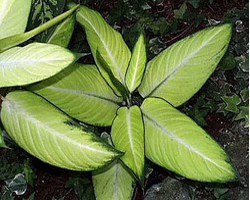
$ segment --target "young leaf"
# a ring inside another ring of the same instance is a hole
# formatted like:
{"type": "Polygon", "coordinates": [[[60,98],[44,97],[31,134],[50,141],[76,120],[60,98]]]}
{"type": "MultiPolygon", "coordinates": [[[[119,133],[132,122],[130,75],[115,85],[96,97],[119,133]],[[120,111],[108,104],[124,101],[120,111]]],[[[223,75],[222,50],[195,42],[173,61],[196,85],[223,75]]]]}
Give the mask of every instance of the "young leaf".
{"type": "Polygon", "coordinates": [[[178,106],[182,104],[194,95],[202,86],[215,69],[218,63],[224,54],[226,50],[231,37],[231,25],[227,24],[218,26],[207,28],[192,35],[174,44],[165,50],[148,63],[146,70],[146,72],[139,90],[140,94],[144,97],[150,96],[163,98],[175,106],[178,106]]]}
{"type": "Polygon", "coordinates": [[[146,51],[145,40],[143,34],[141,34],[138,39],[135,45],[130,63],[128,70],[126,74],[126,83],[127,87],[131,93],[140,85],[143,75],[145,67],[146,61],[146,51]]]}
{"type": "Polygon", "coordinates": [[[58,45],[66,48],[68,46],[73,33],[75,24],[75,15],[72,15],[59,24],[56,28],[52,35],[49,37],[47,42],[46,43],[58,45]]]}
{"type": "Polygon", "coordinates": [[[125,86],[115,77],[110,68],[108,65],[108,64],[101,55],[99,51],[97,49],[96,56],[97,64],[99,64],[107,73],[108,74],[111,81],[119,92],[118,94],[122,94],[120,95],[125,99],[127,99],[129,95],[127,90],[125,86]]]}
{"type": "Polygon", "coordinates": [[[6,51],[0,54],[0,87],[7,87],[25,85],[40,81],[50,77],[54,75],[71,64],[77,59],[76,55],[75,55],[68,50],[63,48],[56,45],[38,43],[34,43],[23,47],[16,47],[6,51]]]}
{"type": "Polygon", "coordinates": [[[117,115],[112,125],[111,132],[111,137],[115,147],[119,150],[126,153],[121,159],[133,172],[136,176],[140,182],[143,187],[144,183],[144,165],[145,161],[144,156],[144,130],[141,112],[139,106],[134,106],[130,108],[122,107],[117,111],[117,115]]]}
{"type": "Polygon", "coordinates": [[[163,167],[175,172],[176,173],[191,179],[208,182],[224,182],[236,180],[236,175],[234,169],[231,164],[228,157],[222,148],[201,128],[193,121],[188,117],[163,100],[156,98],[147,98],[141,107],[145,125],[145,138],[146,156],[152,161],[163,167]]]}
{"type": "MultiPolygon", "coordinates": [[[[93,182],[96,199],[97,200],[131,200],[135,186],[135,182],[133,177],[127,170],[122,163],[122,162],[117,159],[107,166],[98,170],[94,171],[92,174],[92,180],[93,182]]],[[[107,135],[102,135],[104,137],[108,137],[107,139],[111,145],[110,137],[106,136],[107,135]]]]}
{"type": "Polygon", "coordinates": [[[84,131],[78,124],[51,105],[45,100],[30,92],[22,91],[15,91],[8,94],[2,104],[1,116],[2,122],[6,130],[13,140],[21,147],[31,154],[35,156],[43,161],[56,166],[68,169],[81,171],[94,170],[106,164],[121,154],[109,145],[103,142],[93,133],[84,131]]]}
{"type": "Polygon", "coordinates": [[[17,34],[23,33],[25,30],[27,23],[31,5],[31,0],[0,0],[0,39],[8,37],[17,34]]]}
{"type": "Polygon", "coordinates": [[[36,35],[53,26],[60,22],[64,19],[71,15],[78,7],[79,6],[75,6],[75,7],[68,11],[56,17],[49,21],[34,29],[28,32],[16,35],[11,36],[0,40],[0,52],[2,52],[8,49],[24,42],[30,39],[36,35]]]}
{"type": "Polygon", "coordinates": [[[122,101],[122,99],[116,96],[107,84],[103,79],[94,65],[85,65],[76,63],[61,72],[55,76],[49,79],[35,85],[29,87],[29,89],[42,96],[65,112],[72,117],[90,124],[101,126],[110,126],[114,118],[119,105],[122,101]]]}
{"type": "MultiPolygon", "coordinates": [[[[125,85],[125,75],[126,71],[131,55],[131,53],[126,44],[123,40],[121,35],[116,31],[108,24],[106,22],[99,13],[84,6],[80,6],[76,16],[77,21],[84,27],[87,37],[88,42],[91,48],[91,50],[102,76],[106,79],[109,85],[117,92],[118,92],[116,88],[110,79],[109,75],[98,62],[96,57],[97,49],[101,55],[107,63],[115,78],[125,85]]],[[[73,3],[68,6],[72,7],[73,3]]]]}

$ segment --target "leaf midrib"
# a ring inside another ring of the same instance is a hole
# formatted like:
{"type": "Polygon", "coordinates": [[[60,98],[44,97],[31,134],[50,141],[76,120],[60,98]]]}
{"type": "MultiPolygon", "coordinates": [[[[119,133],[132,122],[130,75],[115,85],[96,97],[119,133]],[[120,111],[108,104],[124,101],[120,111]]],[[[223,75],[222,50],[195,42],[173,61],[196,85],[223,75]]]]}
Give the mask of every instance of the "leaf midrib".
{"type": "Polygon", "coordinates": [[[132,157],[135,164],[135,166],[138,174],[139,171],[136,163],[137,163],[136,157],[134,153],[133,139],[131,127],[131,113],[130,109],[127,109],[126,118],[128,129],[128,135],[131,151],[132,157]]]}
{"type": "Polygon", "coordinates": [[[159,83],[157,85],[147,96],[149,96],[153,95],[153,94],[156,90],[160,88],[161,84],[162,85],[169,79],[178,71],[183,67],[184,67],[186,63],[190,60],[202,49],[216,36],[220,31],[221,33],[221,30],[219,30],[214,34],[207,40],[192,54],[178,65],[175,68],[172,72],[168,75],[159,83]]]}
{"type": "Polygon", "coordinates": [[[86,18],[85,17],[81,12],[78,12],[81,17],[89,24],[100,39],[100,40],[105,48],[107,53],[108,53],[108,55],[112,62],[114,67],[115,67],[115,70],[120,79],[121,82],[124,82],[123,78],[120,72],[120,70],[117,63],[111,53],[108,48],[108,46],[104,40],[96,29],[88,19],[86,18]]]}
{"type": "Polygon", "coordinates": [[[221,166],[215,162],[210,158],[204,155],[196,149],[191,146],[183,141],[183,140],[179,138],[175,135],[167,130],[165,127],[158,123],[153,119],[149,116],[147,114],[143,113],[144,117],[150,122],[155,125],[159,128],[171,138],[177,142],[178,143],[184,146],[189,150],[201,157],[209,162],[213,164],[219,168],[220,168],[230,173],[232,173],[229,170],[221,166]]]}
{"type": "Polygon", "coordinates": [[[32,115],[26,112],[25,109],[21,108],[19,104],[15,103],[11,100],[6,100],[7,106],[10,109],[7,109],[8,111],[15,110],[15,113],[17,109],[19,110],[18,119],[20,118],[20,114],[22,114],[22,117],[27,119],[27,121],[29,121],[35,126],[37,126],[41,128],[39,129],[45,130],[59,138],[60,138],[68,143],[73,144],[71,145],[77,146],[82,149],[86,149],[90,151],[98,152],[104,154],[109,154],[108,152],[104,152],[100,150],[92,148],[89,146],[84,145],[70,138],[65,135],[58,132],[45,123],[44,124],[42,123],[38,120],[33,117],[32,116],[32,115]]]}
{"type": "Polygon", "coordinates": [[[97,98],[104,101],[109,101],[107,102],[112,103],[118,105],[122,102],[116,101],[114,100],[109,98],[94,94],[85,92],[86,91],[79,90],[75,90],[71,89],[61,88],[54,86],[48,86],[47,88],[54,90],[59,90],[57,91],[65,92],[73,94],[76,94],[84,96],[91,98],[97,98]]]}
{"type": "Polygon", "coordinates": [[[139,46],[136,57],[136,61],[134,70],[132,71],[136,72],[132,74],[131,87],[130,85],[132,91],[133,88],[135,83],[135,81],[136,77],[138,73],[139,62],[141,57],[140,56],[140,52],[142,47],[141,46],[142,41],[140,41],[139,46]]]}

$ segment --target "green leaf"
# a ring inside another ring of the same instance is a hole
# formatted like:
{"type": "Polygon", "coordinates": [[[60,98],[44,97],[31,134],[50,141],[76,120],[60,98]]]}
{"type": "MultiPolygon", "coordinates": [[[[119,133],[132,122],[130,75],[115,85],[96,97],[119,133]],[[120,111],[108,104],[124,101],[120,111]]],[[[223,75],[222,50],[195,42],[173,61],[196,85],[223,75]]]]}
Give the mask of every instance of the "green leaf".
{"type": "Polygon", "coordinates": [[[97,61],[103,68],[107,73],[109,76],[110,80],[113,84],[114,86],[115,84],[116,88],[119,92],[118,94],[122,94],[120,95],[125,99],[127,99],[129,95],[127,90],[125,86],[115,77],[107,63],[102,56],[98,50],[97,49],[96,57],[97,61]]]}
{"type": "Polygon", "coordinates": [[[71,176],[68,182],[67,182],[65,187],[68,188],[72,188],[77,196],[79,200],[95,200],[94,191],[92,183],[90,179],[91,178],[87,178],[83,176],[86,174],[80,173],[76,173],[78,174],[73,174],[73,176],[71,176]]]}
{"type": "MultiPolygon", "coordinates": [[[[32,3],[31,10],[28,22],[27,29],[30,30],[35,28],[43,24],[57,16],[62,13],[65,6],[65,4],[66,0],[59,0],[61,1],[55,0],[33,0],[32,3]]],[[[56,27],[52,27],[48,29],[47,29],[36,37],[36,41],[43,43],[45,43],[50,35],[52,34],[56,27]]]]}
{"type": "Polygon", "coordinates": [[[78,6],[75,6],[75,7],[68,11],[56,17],[49,21],[34,29],[28,32],[11,36],[0,40],[0,52],[2,52],[26,41],[30,39],[36,35],[59,23],[60,22],[64,19],[71,15],[73,13],[74,13],[78,6]]]}
{"type": "Polygon", "coordinates": [[[6,180],[5,182],[7,186],[7,188],[12,192],[10,193],[15,193],[17,195],[22,195],[26,192],[27,188],[27,184],[25,178],[25,176],[23,174],[19,173],[20,174],[16,174],[14,178],[11,180],[6,180]]]}
{"type": "Polygon", "coordinates": [[[75,24],[75,15],[72,15],[66,19],[56,27],[55,31],[53,33],[48,39],[46,42],[46,43],[58,45],[66,48],[68,46],[73,33],[75,24]]]}
{"type": "Polygon", "coordinates": [[[93,182],[96,199],[97,200],[131,200],[133,195],[133,193],[135,186],[135,182],[133,177],[127,170],[124,166],[121,161],[117,160],[115,160],[109,165],[105,167],[95,171],[92,174],[92,180],[93,182]]]}
{"type": "Polygon", "coordinates": [[[74,62],[78,57],[72,53],[68,50],[63,48],[56,45],[38,43],[34,43],[23,47],[16,47],[6,51],[0,54],[0,87],[6,87],[26,85],[43,80],[52,76],[59,72],[74,62]]]}
{"type": "Polygon", "coordinates": [[[140,182],[143,187],[144,185],[144,166],[145,162],[144,155],[144,130],[141,112],[139,106],[134,106],[129,108],[125,107],[122,107],[118,109],[116,117],[112,125],[111,132],[111,136],[114,146],[119,150],[126,153],[121,159],[133,172],[137,178],[140,182]]]}
{"type": "Polygon", "coordinates": [[[3,133],[1,129],[0,130],[0,148],[6,148],[7,146],[5,143],[3,136],[3,133]]]}
{"type": "Polygon", "coordinates": [[[188,0],[188,1],[194,8],[198,8],[200,3],[203,1],[201,0],[188,0]]]}
{"type": "Polygon", "coordinates": [[[225,110],[226,108],[226,110],[234,113],[238,113],[238,111],[237,104],[238,106],[241,102],[240,96],[239,98],[238,95],[234,94],[233,96],[228,96],[222,97],[222,98],[226,104],[225,110]]]}
{"type": "Polygon", "coordinates": [[[222,148],[201,128],[193,121],[188,117],[177,110],[165,101],[158,98],[147,98],[141,106],[145,125],[145,138],[146,156],[153,162],[174,172],[190,179],[207,182],[224,182],[236,180],[236,175],[234,169],[231,164],[228,157],[222,148]]]}
{"type": "Polygon", "coordinates": [[[37,176],[36,175],[33,171],[31,165],[31,160],[32,159],[28,158],[24,161],[24,167],[23,172],[25,176],[26,182],[33,187],[34,187],[34,180],[37,176]]]}
{"type": "Polygon", "coordinates": [[[250,89],[246,88],[244,89],[240,92],[240,95],[243,102],[247,102],[249,99],[249,90],[250,89]]]}
{"type": "Polygon", "coordinates": [[[31,0],[0,0],[0,39],[8,37],[17,34],[23,33],[25,30],[27,23],[31,5],[31,0]]]}
{"type": "Polygon", "coordinates": [[[131,94],[140,84],[143,76],[145,66],[147,60],[146,55],[146,49],[145,40],[143,34],[141,34],[138,39],[135,45],[130,63],[126,75],[126,83],[127,87],[131,94]]]}
{"type": "Polygon", "coordinates": [[[245,127],[247,127],[245,128],[249,127],[249,106],[240,106],[239,108],[240,112],[239,113],[235,118],[235,120],[239,120],[244,119],[246,123],[245,127]]]}
{"type": "Polygon", "coordinates": [[[29,87],[32,91],[42,96],[55,105],[61,109],[66,113],[72,117],[90,124],[101,126],[110,126],[115,116],[120,103],[122,102],[122,99],[116,96],[103,79],[94,65],[87,65],[79,64],[75,63],[55,76],[49,79],[35,85],[29,87]]]}
{"type": "Polygon", "coordinates": [[[174,17],[177,19],[183,19],[184,17],[185,12],[186,14],[187,7],[186,3],[181,4],[183,5],[177,10],[174,10],[174,17]]]}
{"type": "Polygon", "coordinates": [[[229,70],[233,69],[236,65],[236,61],[233,55],[234,54],[232,54],[228,52],[226,52],[226,53],[221,60],[219,64],[219,67],[224,70],[229,70]]]}
{"type": "Polygon", "coordinates": [[[224,54],[226,50],[231,37],[231,25],[227,24],[218,26],[207,28],[181,40],[169,47],[149,62],[141,85],[139,88],[140,93],[144,98],[150,96],[163,98],[175,106],[178,106],[182,104],[194,95],[202,86],[215,69],[218,63],[224,54]]]}
{"type": "Polygon", "coordinates": [[[121,154],[121,153],[102,141],[94,134],[90,132],[87,132],[71,119],[43,99],[30,92],[22,91],[15,91],[8,94],[2,104],[1,117],[3,125],[10,136],[17,144],[31,154],[45,162],[63,168],[82,171],[87,171],[96,169],[108,163],[121,154]]]}
{"type": "MultiPolygon", "coordinates": [[[[100,71],[102,75],[107,81],[110,86],[117,92],[118,92],[116,88],[110,79],[109,75],[103,67],[98,61],[96,56],[97,50],[98,50],[110,68],[115,78],[125,85],[125,75],[126,71],[131,55],[131,53],[126,44],[123,40],[121,35],[116,31],[108,24],[106,22],[99,13],[84,6],[80,6],[80,8],[77,13],[76,18],[79,23],[84,27],[87,37],[88,42],[91,48],[92,53],[100,71]]],[[[73,3],[68,6],[72,7],[73,3]]]]}

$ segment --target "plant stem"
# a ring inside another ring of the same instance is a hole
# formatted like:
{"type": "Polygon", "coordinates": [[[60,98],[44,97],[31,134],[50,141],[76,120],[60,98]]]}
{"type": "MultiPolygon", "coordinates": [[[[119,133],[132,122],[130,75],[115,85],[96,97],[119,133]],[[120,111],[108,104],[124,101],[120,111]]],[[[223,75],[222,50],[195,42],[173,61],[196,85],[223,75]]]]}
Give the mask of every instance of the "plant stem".
{"type": "Polygon", "coordinates": [[[47,22],[32,30],[28,32],[12,36],[5,38],[0,40],[0,53],[8,49],[24,42],[30,39],[36,35],[53,26],[57,24],[72,14],[79,6],[78,4],[77,6],[76,6],[70,10],[58,16],[47,22]]]}

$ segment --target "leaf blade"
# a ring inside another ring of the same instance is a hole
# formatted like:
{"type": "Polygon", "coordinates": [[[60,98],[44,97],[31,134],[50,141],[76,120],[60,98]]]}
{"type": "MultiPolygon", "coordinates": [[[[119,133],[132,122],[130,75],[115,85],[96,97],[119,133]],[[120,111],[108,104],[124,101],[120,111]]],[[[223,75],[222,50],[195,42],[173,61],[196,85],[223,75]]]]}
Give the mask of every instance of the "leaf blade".
{"type": "Polygon", "coordinates": [[[75,55],[68,50],[61,47],[55,45],[38,43],[34,43],[23,47],[16,47],[4,52],[0,54],[0,87],[5,87],[25,85],[40,81],[50,77],[54,75],[62,70],[72,63],[77,59],[76,55],[75,55]]]}
{"type": "MultiPolygon", "coordinates": [[[[121,35],[116,31],[108,24],[106,22],[99,13],[84,6],[80,6],[76,16],[78,22],[84,27],[87,37],[88,42],[91,48],[92,53],[100,71],[102,75],[107,81],[112,88],[117,92],[118,92],[110,79],[108,74],[98,62],[96,56],[97,49],[101,55],[108,64],[116,79],[117,79],[124,84],[126,71],[131,55],[131,53],[127,46],[123,40],[121,35]]],[[[70,7],[75,4],[69,4],[70,7]]]]}
{"type": "MultiPolygon", "coordinates": [[[[93,182],[95,195],[97,200],[105,200],[109,199],[122,200],[131,200],[133,195],[133,192],[135,188],[135,181],[132,175],[128,172],[123,163],[119,160],[116,160],[112,162],[112,163],[105,167],[95,171],[92,174],[92,180],[93,182]]],[[[111,143],[110,136],[107,134],[102,134],[103,139],[105,136],[111,145],[111,143]]]]}
{"type": "Polygon", "coordinates": [[[222,57],[226,50],[231,37],[231,25],[227,24],[221,26],[211,27],[198,32],[174,44],[165,50],[149,62],[146,69],[146,72],[139,90],[140,94],[144,97],[150,96],[163,98],[175,106],[178,106],[182,104],[194,95],[202,86],[215,69],[219,61],[222,57]],[[174,59],[170,58],[174,57],[174,59]]]}
{"type": "Polygon", "coordinates": [[[138,39],[135,45],[130,63],[128,70],[126,74],[126,84],[131,94],[140,84],[143,76],[143,75],[146,63],[146,49],[145,40],[143,34],[141,34],[138,39]]]}
{"type": "Polygon", "coordinates": [[[71,15],[73,13],[74,13],[78,6],[76,6],[72,8],[72,9],[65,12],[49,21],[34,29],[24,33],[14,35],[0,40],[0,53],[11,48],[28,40],[40,33],[55,25],[60,22],[64,19],[71,15]]]}
{"type": "Polygon", "coordinates": [[[144,130],[141,112],[139,106],[135,106],[128,108],[122,107],[117,111],[117,115],[112,125],[111,132],[111,137],[115,147],[119,150],[126,153],[121,159],[134,173],[137,178],[140,182],[143,187],[144,179],[144,167],[145,163],[144,154],[144,130]]]}
{"type": "Polygon", "coordinates": [[[23,33],[25,30],[27,23],[30,10],[31,6],[31,0],[0,0],[0,39],[8,37],[17,34],[23,33]]]}
{"type": "Polygon", "coordinates": [[[1,118],[5,129],[16,143],[31,154],[48,163],[60,167],[73,170],[86,171],[93,170],[102,166],[109,162],[116,157],[119,156],[120,153],[107,144],[102,142],[99,138],[92,133],[84,131],[79,125],[55,108],[50,104],[40,97],[30,92],[22,91],[15,91],[8,94],[2,105],[1,118]]]}
{"type": "Polygon", "coordinates": [[[95,65],[86,65],[75,63],[55,76],[49,79],[37,84],[30,86],[29,89],[38,94],[42,96],[55,105],[71,116],[81,121],[95,125],[102,126],[110,126],[114,118],[119,105],[122,101],[122,99],[116,96],[106,83],[102,78],[97,69],[95,65]]]}
{"type": "Polygon", "coordinates": [[[52,44],[58,45],[64,47],[64,48],[68,47],[69,43],[73,33],[75,24],[75,16],[73,15],[66,19],[58,25],[57,26],[55,30],[52,34],[48,39],[47,43],[52,44]]]}
{"type": "Polygon", "coordinates": [[[229,161],[228,157],[222,148],[211,138],[194,122],[191,119],[180,112],[163,100],[155,98],[147,98],[141,107],[143,114],[145,125],[145,136],[146,156],[155,163],[190,179],[208,182],[224,182],[231,181],[236,179],[235,171],[229,161]]]}

